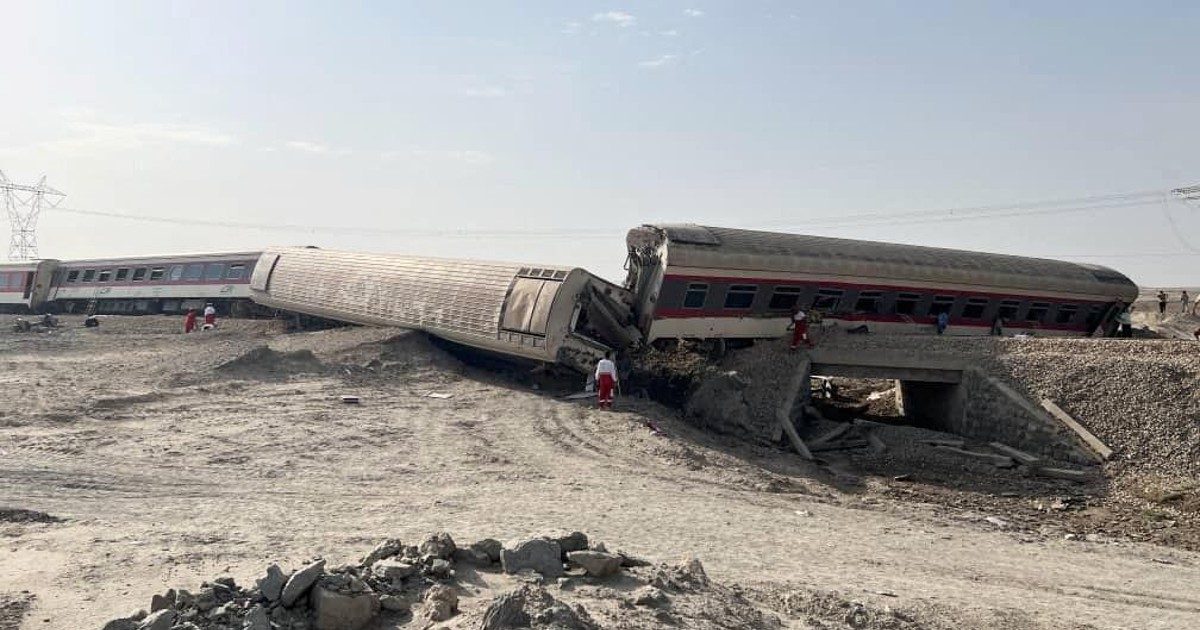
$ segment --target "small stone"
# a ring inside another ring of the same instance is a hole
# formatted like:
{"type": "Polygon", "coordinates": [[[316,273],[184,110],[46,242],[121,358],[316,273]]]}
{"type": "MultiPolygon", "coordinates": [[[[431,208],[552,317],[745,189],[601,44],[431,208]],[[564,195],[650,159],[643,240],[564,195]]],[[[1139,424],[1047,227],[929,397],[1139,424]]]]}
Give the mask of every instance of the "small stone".
{"type": "Polygon", "coordinates": [[[138,627],[138,630],[171,630],[176,618],[176,613],[171,610],[161,610],[147,616],[138,627]]]}
{"type": "Polygon", "coordinates": [[[568,562],[584,569],[589,576],[596,577],[606,577],[614,575],[620,572],[622,559],[620,555],[594,551],[572,551],[567,554],[568,562]]]}
{"type": "Polygon", "coordinates": [[[444,578],[451,576],[452,565],[449,561],[441,559],[434,559],[431,563],[429,572],[436,577],[444,578]]]}
{"type": "Polygon", "coordinates": [[[639,589],[633,593],[633,603],[638,606],[652,607],[655,608],[663,606],[669,603],[667,595],[660,590],[652,586],[646,586],[639,589]]]}
{"type": "Polygon", "coordinates": [[[325,560],[318,560],[293,574],[288,580],[281,593],[280,600],[283,606],[290,607],[314,584],[325,568],[325,560]]]}
{"type": "Polygon", "coordinates": [[[237,586],[234,578],[230,576],[222,576],[214,579],[213,583],[224,587],[231,591],[237,590],[237,586]]]}
{"type": "Polygon", "coordinates": [[[1069,533],[1064,536],[1064,540],[1070,541],[1074,541],[1078,539],[1078,535],[1073,533],[1069,533]]]}
{"type": "Polygon", "coordinates": [[[408,609],[408,605],[406,601],[400,597],[393,595],[386,595],[380,598],[380,603],[383,609],[390,611],[397,612],[403,611],[408,609]]]}
{"type": "Polygon", "coordinates": [[[563,567],[561,557],[561,549],[556,542],[543,539],[531,539],[512,543],[510,547],[503,548],[501,552],[501,562],[505,573],[513,574],[525,569],[530,569],[539,573],[544,577],[553,579],[559,577],[563,574],[563,567]]]}
{"type": "Polygon", "coordinates": [[[438,532],[427,537],[419,546],[420,553],[432,556],[439,559],[448,560],[453,558],[456,546],[453,540],[449,534],[444,532],[438,532]]]}
{"type": "Polygon", "coordinates": [[[575,531],[570,533],[548,536],[547,538],[559,544],[561,550],[565,558],[565,554],[574,551],[588,550],[588,537],[582,532],[575,531]]]}
{"type": "Polygon", "coordinates": [[[150,608],[151,613],[173,607],[176,602],[176,593],[172,588],[164,594],[155,594],[152,598],[150,608]]]}
{"type": "Polygon", "coordinates": [[[458,611],[458,597],[450,587],[438,584],[432,587],[425,593],[422,616],[434,622],[446,621],[458,611]]]}
{"type": "Polygon", "coordinates": [[[487,552],[472,548],[459,548],[455,551],[454,558],[455,563],[475,565],[476,566],[485,567],[493,563],[487,552]]]}
{"type": "Polygon", "coordinates": [[[492,564],[500,562],[501,552],[503,545],[498,540],[487,538],[478,541],[470,545],[470,549],[486,554],[492,564]]]}
{"type": "Polygon", "coordinates": [[[277,564],[272,564],[267,568],[265,576],[257,579],[256,584],[264,598],[271,602],[279,600],[283,589],[289,578],[283,572],[277,564]]]}
{"type": "Polygon", "coordinates": [[[377,561],[393,557],[401,553],[404,549],[404,545],[399,539],[389,538],[378,544],[363,560],[361,564],[364,566],[374,565],[377,561]]]}
{"type": "Polygon", "coordinates": [[[357,630],[369,624],[378,616],[381,604],[380,599],[372,593],[356,594],[343,594],[318,585],[312,589],[310,600],[315,620],[316,630],[357,630]]]}
{"type": "Polygon", "coordinates": [[[243,630],[271,630],[271,625],[267,609],[260,605],[252,608],[243,620],[243,630]]]}
{"type": "Polygon", "coordinates": [[[390,580],[398,580],[406,578],[414,574],[417,570],[414,565],[403,562],[393,559],[386,559],[375,562],[372,566],[372,571],[375,576],[390,580]]]}

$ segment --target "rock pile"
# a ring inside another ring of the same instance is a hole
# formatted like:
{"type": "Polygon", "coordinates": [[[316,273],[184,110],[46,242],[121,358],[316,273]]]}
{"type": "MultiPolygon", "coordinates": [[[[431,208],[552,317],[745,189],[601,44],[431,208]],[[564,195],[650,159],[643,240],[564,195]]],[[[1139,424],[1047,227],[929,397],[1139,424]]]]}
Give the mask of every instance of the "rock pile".
{"type": "MultiPolygon", "coordinates": [[[[252,587],[240,586],[232,577],[218,577],[195,591],[173,589],[152,598],[150,608],[107,623],[103,630],[355,630],[372,624],[380,615],[411,616],[434,622],[446,621],[459,613],[459,598],[456,580],[460,567],[469,566],[481,571],[496,570],[538,582],[562,577],[569,572],[579,577],[611,578],[628,566],[644,566],[644,562],[608,551],[599,543],[590,546],[586,534],[575,532],[503,543],[490,538],[459,547],[448,533],[437,533],[412,546],[391,538],[380,543],[357,564],[329,568],[319,559],[291,573],[271,564],[252,587]]],[[[553,598],[527,588],[510,598],[514,603],[501,605],[491,616],[502,621],[523,610],[519,618],[540,618],[542,608],[554,608],[553,598]]],[[[577,627],[590,627],[581,620],[577,627]]]]}

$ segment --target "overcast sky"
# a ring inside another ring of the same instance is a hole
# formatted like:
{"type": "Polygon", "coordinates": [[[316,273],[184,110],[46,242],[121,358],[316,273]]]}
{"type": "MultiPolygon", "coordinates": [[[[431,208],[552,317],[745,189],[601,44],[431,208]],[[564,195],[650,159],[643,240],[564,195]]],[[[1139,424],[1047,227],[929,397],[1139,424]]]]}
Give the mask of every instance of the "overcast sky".
{"type": "Polygon", "coordinates": [[[1162,2],[706,2],[426,1],[420,2],[166,1],[54,2],[6,2],[0,108],[0,168],[14,181],[30,182],[45,174],[71,209],[170,218],[345,228],[290,231],[151,223],[47,211],[38,230],[42,256],[61,258],[250,249],[276,244],[579,265],[619,281],[627,228],[652,221],[696,222],[1061,258],[1111,265],[1144,284],[1200,284],[1200,206],[1171,202],[1061,214],[908,224],[828,225],[829,216],[1001,205],[1172,188],[1200,183],[1200,3],[1162,2]]]}

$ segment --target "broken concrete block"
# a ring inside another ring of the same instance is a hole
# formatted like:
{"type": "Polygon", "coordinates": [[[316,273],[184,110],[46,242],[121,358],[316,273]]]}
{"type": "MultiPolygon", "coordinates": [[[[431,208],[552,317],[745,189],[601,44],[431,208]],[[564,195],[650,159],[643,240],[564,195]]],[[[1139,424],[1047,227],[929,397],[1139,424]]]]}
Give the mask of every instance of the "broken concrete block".
{"type": "Polygon", "coordinates": [[[288,580],[281,593],[280,600],[283,606],[290,607],[313,585],[323,572],[325,565],[325,560],[318,560],[293,574],[288,580]]]}
{"type": "Polygon", "coordinates": [[[557,578],[563,574],[563,567],[561,559],[561,549],[557,542],[541,539],[532,539],[523,541],[517,541],[502,549],[501,554],[501,562],[505,573],[514,574],[524,569],[533,570],[547,578],[557,578]]]}
{"type": "Polygon", "coordinates": [[[138,627],[138,630],[171,630],[176,618],[176,614],[173,610],[165,609],[151,614],[144,619],[138,627]]]}
{"type": "Polygon", "coordinates": [[[417,569],[414,565],[394,559],[386,559],[375,562],[372,566],[372,571],[375,576],[390,580],[398,580],[406,578],[416,573],[417,569]]]}
{"type": "Polygon", "coordinates": [[[446,621],[458,611],[458,596],[450,587],[443,585],[435,585],[425,593],[422,616],[434,622],[446,621]]]}
{"type": "Polygon", "coordinates": [[[373,593],[345,594],[330,590],[318,585],[311,590],[310,603],[313,610],[316,630],[357,630],[369,624],[378,616],[380,609],[380,599],[373,593]]]}
{"type": "Polygon", "coordinates": [[[273,602],[279,600],[284,587],[287,582],[288,578],[283,572],[278,565],[272,564],[267,568],[265,576],[257,579],[256,584],[260,592],[268,601],[273,602]]]}
{"type": "Polygon", "coordinates": [[[621,569],[622,557],[616,554],[594,551],[573,551],[567,553],[568,563],[584,568],[588,576],[599,577],[607,577],[619,573],[621,569]]]}

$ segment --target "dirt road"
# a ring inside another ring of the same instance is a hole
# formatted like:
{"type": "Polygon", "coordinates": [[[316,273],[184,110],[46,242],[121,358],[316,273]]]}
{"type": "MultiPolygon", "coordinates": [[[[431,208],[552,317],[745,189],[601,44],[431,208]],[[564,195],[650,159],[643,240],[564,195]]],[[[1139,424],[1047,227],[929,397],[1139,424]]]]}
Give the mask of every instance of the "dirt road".
{"type": "Polygon", "coordinates": [[[35,510],[65,519],[62,523],[0,522],[0,598],[30,603],[21,628],[80,630],[148,604],[152,594],[227,573],[249,583],[269,561],[295,566],[318,554],[334,562],[355,560],[383,537],[415,538],[441,528],[462,537],[520,535],[558,528],[579,529],[637,554],[666,560],[690,553],[702,559],[711,577],[764,594],[799,586],[840,593],[880,605],[907,606],[978,628],[1200,628],[1200,554],[1141,544],[1073,541],[998,528],[981,513],[897,502],[878,490],[884,479],[851,493],[783,451],[744,446],[696,431],[656,404],[625,399],[617,412],[604,413],[462,367],[417,336],[370,329],[348,329],[284,336],[262,323],[234,321],[218,333],[183,336],[174,332],[177,322],[153,318],[108,318],[99,331],[71,328],[55,335],[0,333],[0,452],[0,506],[35,510]],[[340,403],[343,393],[361,396],[361,406],[340,403]],[[646,429],[647,418],[665,430],[665,437],[646,429]]]}

